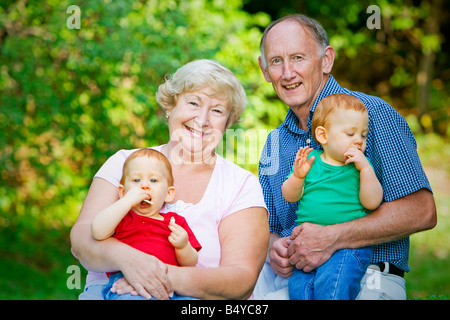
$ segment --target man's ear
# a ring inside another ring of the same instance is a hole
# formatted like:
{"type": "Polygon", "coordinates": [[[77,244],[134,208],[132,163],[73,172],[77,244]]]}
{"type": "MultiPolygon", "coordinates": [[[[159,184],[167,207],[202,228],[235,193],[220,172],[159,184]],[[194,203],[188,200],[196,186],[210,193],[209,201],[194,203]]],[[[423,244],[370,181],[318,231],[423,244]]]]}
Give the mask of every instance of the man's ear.
{"type": "Polygon", "coordinates": [[[121,183],[118,188],[118,190],[119,198],[123,198],[125,194],[125,189],[123,185],[121,183]]]}
{"type": "Polygon", "coordinates": [[[175,194],[175,190],[174,186],[172,186],[168,188],[167,194],[165,200],[165,202],[169,202],[173,200],[175,194]]]}
{"type": "Polygon", "coordinates": [[[262,62],[262,58],[260,55],[258,58],[258,62],[261,70],[263,74],[266,81],[270,83],[271,81],[272,83],[272,81],[266,68],[265,69],[262,62]]]}
{"type": "Polygon", "coordinates": [[[322,62],[322,70],[324,74],[330,74],[334,63],[335,56],[335,52],[333,47],[329,46],[328,45],[325,49],[325,51],[322,62]]]}
{"type": "Polygon", "coordinates": [[[327,142],[327,129],[322,126],[317,126],[315,130],[315,137],[318,142],[322,145],[326,144],[327,142]]]}

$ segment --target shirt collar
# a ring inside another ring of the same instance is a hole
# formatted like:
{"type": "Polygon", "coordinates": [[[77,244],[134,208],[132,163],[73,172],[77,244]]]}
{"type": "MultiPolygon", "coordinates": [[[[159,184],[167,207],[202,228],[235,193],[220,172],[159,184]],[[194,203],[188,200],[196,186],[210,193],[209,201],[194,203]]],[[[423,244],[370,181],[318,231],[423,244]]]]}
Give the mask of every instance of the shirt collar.
{"type": "MultiPolygon", "coordinates": [[[[329,78],[323,89],[321,91],[311,107],[307,123],[308,128],[310,128],[311,123],[314,112],[317,105],[323,98],[329,95],[342,91],[342,87],[340,86],[332,75],[329,75],[329,78]]],[[[288,128],[291,132],[299,134],[303,134],[306,132],[299,128],[298,127],[298,119],[294,112],[289,107],[289,109],[284,122],[283,121],[283,125],[288,128]]]]}

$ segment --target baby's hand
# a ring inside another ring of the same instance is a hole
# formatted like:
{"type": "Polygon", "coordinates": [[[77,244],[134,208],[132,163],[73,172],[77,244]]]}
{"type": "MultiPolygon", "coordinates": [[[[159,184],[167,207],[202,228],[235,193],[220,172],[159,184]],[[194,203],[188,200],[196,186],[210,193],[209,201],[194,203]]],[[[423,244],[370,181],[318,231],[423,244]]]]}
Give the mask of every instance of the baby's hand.
{"type": "Polygon", "coordinates": [[[350,147],[344,154],[344,159],[346,159],[345,164],[346,165],[349,163],[354,163],[357,169],[360,171],[365,168],[369,166],[370,168],[370,165],[367,159],[363,153],[362,152],[362,151],[355,147],[350,147]]]}
{"type": "Polygon", "coordinates": [[[173,216],[170,221],[169,228],[172,231],[168,239],[169,239],[170,243],[177,249],[182,249],[187,246],[188,242],[188,235],[185,229],[175,223],[175,219],[173,216]]]}
{"type": "Polygon", "coordinates": [[[131,207],[134,207],[140,203],[144,200],[149,199],[150,195],[143,189],[139,187],[134,187],[130,189],[129,189],[127,193],[123,196],[130,202],[131,207]]]}
{"type": "Polygon", "coordinates": [[[312,156],[307,162],[307,159],[309,154],[313,149],[314,148],[306,147],[301,147],[297,152],[294,164],[294,170],[293,175],[298,178],[300,179],[304,179],[310,170],[315,158],[315,157],[312,156]]]}

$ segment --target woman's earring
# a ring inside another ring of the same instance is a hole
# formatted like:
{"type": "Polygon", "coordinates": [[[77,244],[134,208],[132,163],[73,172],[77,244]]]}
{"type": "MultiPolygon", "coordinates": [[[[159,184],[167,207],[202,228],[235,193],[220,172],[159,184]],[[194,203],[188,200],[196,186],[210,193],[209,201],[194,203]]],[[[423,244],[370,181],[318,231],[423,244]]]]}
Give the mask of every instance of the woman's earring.
{"type": "Polygon", "coordinates": [[[167,111],[165,116],[167,120],[169,117],[169,113],[167,111]]]}

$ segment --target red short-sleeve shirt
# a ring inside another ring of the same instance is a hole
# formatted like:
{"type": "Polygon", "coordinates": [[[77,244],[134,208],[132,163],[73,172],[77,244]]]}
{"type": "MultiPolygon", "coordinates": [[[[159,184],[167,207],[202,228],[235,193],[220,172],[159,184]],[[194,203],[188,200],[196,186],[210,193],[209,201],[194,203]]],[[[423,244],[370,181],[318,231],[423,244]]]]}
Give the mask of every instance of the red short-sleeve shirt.
{"type": "Polygon", "coordinates": [[[176,213],[172,212],[165,213],[161,213],[165,220],[160,220],[139,215],[130,211],[117,226],[115,232],[114,237],[122,242],[127,244],[139,250],[156,257],[165,263],[173,265],[178,265],[176,258],[174,246],[169,242],[168,238],[171,232],[168,226],[172,217],[176,218],[174,222],[184,228],[187,232],[189,237],[189,241],[193,248],[199,251],[201,246],[184,218],[176,213]]]}

